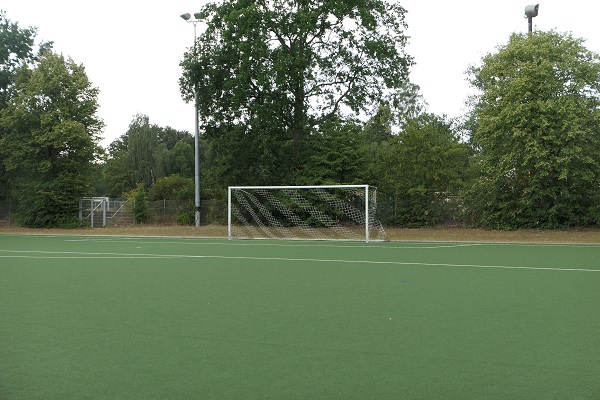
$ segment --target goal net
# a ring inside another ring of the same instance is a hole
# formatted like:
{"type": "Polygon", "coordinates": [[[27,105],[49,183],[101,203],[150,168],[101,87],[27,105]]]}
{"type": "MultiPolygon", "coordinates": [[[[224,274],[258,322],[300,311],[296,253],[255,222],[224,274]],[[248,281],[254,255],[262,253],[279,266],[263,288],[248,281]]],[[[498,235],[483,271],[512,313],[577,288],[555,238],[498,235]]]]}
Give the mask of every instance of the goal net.
{"type": "Polygon", "coordinates": [[[290,239],[385,241],[387,237],[381,223],[375,219],[376,207],[376,188],[368,185],[333,185],[329,186],[243,186],[229,187],[228,200],[228,239],[290,239]]]}

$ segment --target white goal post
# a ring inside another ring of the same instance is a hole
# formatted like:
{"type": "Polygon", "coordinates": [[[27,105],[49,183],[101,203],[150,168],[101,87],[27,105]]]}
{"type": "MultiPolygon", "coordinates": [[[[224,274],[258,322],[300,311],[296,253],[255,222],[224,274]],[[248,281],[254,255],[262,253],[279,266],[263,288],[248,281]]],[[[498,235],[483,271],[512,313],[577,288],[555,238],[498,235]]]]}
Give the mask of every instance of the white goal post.
{"type": "Polygon", "coordinates": [[[376,188],[368,185],[322,185],[318,186],[231,186],[228,191],[228,239],[277,239],[300,240],[340,240],[371,241],[386,241],[387,237],[381,223],[375,219],[376,207],[376,188]]]}

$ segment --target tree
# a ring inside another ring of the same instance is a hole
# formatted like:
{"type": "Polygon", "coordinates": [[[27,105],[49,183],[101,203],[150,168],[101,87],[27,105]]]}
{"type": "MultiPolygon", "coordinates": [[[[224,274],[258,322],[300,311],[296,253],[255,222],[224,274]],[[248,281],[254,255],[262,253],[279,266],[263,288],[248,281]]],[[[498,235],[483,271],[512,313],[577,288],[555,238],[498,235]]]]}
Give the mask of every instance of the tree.
{"type": "Polygon", "coordinates": [[[125,194],[126,198],[129,200],[128,205],[133,215],[134,219],[137,223],[143,223],[147,222],[150,218],[150,213],[148,207],[148,202],[147,193],[144,185],[145,184],[141,183],[136,186],[136,188],[125,194]]]}
{"type": "Polygon", "coordinates": [[[151,187],[148,192],[148,200],[152,201],[165,200],[185,200],[185,195],[189,192],[188,188],[193,188],[194,184],[194,179],[187,177],[183,177],[176,174],[157,179],[156,184],[151,187]]]}
{"type": "Polygon", "coordinates": [[[191,145],[193,138],[187,131],[178,131],[169,127],[164,128],[150,122],[149,117],[138,113],[133,118],[126,133],[112,142],[108,148],[108,157],[104,168],[106,184],[110,195],[118,197],[133,189],[140,183],[144,183],[146,187],[150,188],[161,178],[176,173],[185,176],[193,176],[194,158],[194,151],[191,145]]]}
{"type": "Polygon", "coordinates": [[[111,151],[109,145],[109,153],[103,168],[103,177],[107,190],[105,194],[111,197],[122,197],[123,194],[131,190],[135,187],[135,182],[133,178],[133,175],[127,164],[127,151],[121,149],[117,150],[113,148],[111,151]]]}
{"type": "MultiPolygon", "coordinates": [[[[461,142],[451,123],[440,117],[430,114],[422,114],[417,117],[408,119],[402,131],[388,139],[386,146],[379,146],[373,158],[377,163],[377,175],[371,179],[378,181],[377,185],[382,192],[395,195],[396,205],[392,222],[398,225],[413,226],[434,225],[440,223],[450,212],[449,208],[452,204],[451,199],[458,194],[470,177],[469,161],[470,157],[469,145],[461,142]]],[[[370,169],[371,174],[375,172],[376,165],[370,169]]]]}
{"type": "Polygon", "coordinates": [[[309,156],[306,161],[305,174],[299,183],[308,185],[323,184],[362,184],[361,177],[363,158],[361,151],[361,125],[351,121],[331,121],[323,125],[319,131],[311,136],[309,140],[309,156]]]}
{"type": "Polygon", "coordinates": [[[398,3],[381,0],[356,0],[339,2],[310,0],[237,0],[208,5],[202,10],[209,28],[199,37],[194,49],[186,54],[183,63],[184,73],[181,79],[182,93],[187,100],[194,99],[194,90],[198,95],[198,107],[209,139],[234,135],[238,140],[221,140],[217,164],[244,161],[243,166],[256,170],[258,180],[265,184],[292,183],[303,177],[304,164],[308,156],[307,140],[319,127],[344,115],[370,111],[383,100],[394,106],[400,101],[412,59],[403,52],[406,41],[404,15],[405,11],[398,3]],[[246,157],[229,159],[229,154],[250,153],[246,157]]]}
{"type": "Polygon", "coordinates": [[[160,143],[158,136],[159,128],[155,125],[150,125],[148,116],[138,114],[134,118],[130,125],[127,134],[128,142],[128,167],[133,172],[134,183],[143,183],[148,187],[153,185],[157,179],[166,175],[167,161],[165,158],[166,145],[160,143]]]}
{"type": "Polygon", "coordinates": [[[77,222],[78,199],[88,194],[91,187],[92,164],[101,150],[98,144],[102,122],[96,115],[98,107],[97,98],[98,90],[92,87],[83,66],[50,51],[43,51],[33,67],[23,66],[17,71],[10,99],[0,117],[0,125],[3,135],[0,141],[0,147],[11,197],[18,202],[18,217],[25,226],[42,227],[67,225],[77,222]]]}
{"type": "MultiPolygon", "coordinates": [[[[26,29],[19,28],[18,24],[10,21],[6,16],[5,12],[0,10],[0,114],[1,116],[9,97],[9,90],[13,83],[14,77],[19,66],[30,62],[34,59],[33,48],[35,33],[35,29],[30,28],[26,29]]],[[[5,173],[1,153],[0,156],[0,200],[8,195],[8,185],[5,179],[5,173]]],[[[0,125],[0,141],[3,136],[2,128],[0,125]]]]}
{"type": "Polygon", "coordinates": [[[172,149],[172,160],[171,173],[178,174],[184,177],[194,177],[194,167],[195,159],[194,148],[188,143],[184,141],[181,141],[176,143],[172,149]]]}
{"type": "Polygon", "coordinates": [[[21,29],[17,23],[13,23],[6,17],[6,13],[0,10],[0,111],[4,108],[8,99],[8,90],[13,82],[14,76],[18,68],[22,65],[33,61],[34,57],[33,50],[34,39],[36,34],[36,30],[32,28],[21,29]]]}
{"type": "Polygon", "coordinates": [[[540,227],[547,228],[600,223],[600,56],[584,48],[584,41],[565,34],[550,31],[531,34],[513,34],[508,43],[482,58],[482,65],[469,69],[471,84],[481,92],[475,99],[471,117],[473,143],[479,151],[478,164],[481,174],[469,196],[476,222],[487,227],[512,228],[540,227]]]}

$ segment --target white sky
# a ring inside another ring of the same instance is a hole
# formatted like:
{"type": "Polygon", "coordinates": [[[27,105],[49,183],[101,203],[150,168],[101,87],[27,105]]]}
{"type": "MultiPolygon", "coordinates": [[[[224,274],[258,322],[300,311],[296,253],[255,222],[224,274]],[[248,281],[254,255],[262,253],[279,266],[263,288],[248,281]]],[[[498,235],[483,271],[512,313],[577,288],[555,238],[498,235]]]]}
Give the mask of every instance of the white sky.
{"type": "MultiPolygon", "coordinates": [[[[91,2],[83,0],[2,0],[0,7],[11,21],[19,23],[20,27],[38,27],[38,40],[54,41],[54,50],[85,66],[89,78],[100,91],[100,115],[106,125],[102,144],[106,145],[127,131],[129,124],[136,113],[148,114],[151,123],[194,132],[193,106],[182,101],[177,83],[181,72],[179,65],[185,50],[193,44],[193,26],[179,17],[182,13],[198,11],[208,0],[175,0],[165,1],[131,0],[91,2]]],[[[547,30],[555,28],[561,32],[572,32],[573,36],[587,39],[586,47],[600,54],[600,3],[596,0],[567,2],[559,0],[505,0],[495,1],[453,0],[398,0],[407,9],[408,35],[411,39],[407,52],[414,57],[417,64],[411,71],[411,80],[420,86],[430,112],[456,117],[464,113],[464,102],[470,91],[464,72],[470,64],[477,63],[484,54],[495,51],[496,46],[506,43],[511,33],[527,31],[527,21],[524,17],[524,6],[540,1],[539,16],[534,19],[534,29],[547,30]]]]}

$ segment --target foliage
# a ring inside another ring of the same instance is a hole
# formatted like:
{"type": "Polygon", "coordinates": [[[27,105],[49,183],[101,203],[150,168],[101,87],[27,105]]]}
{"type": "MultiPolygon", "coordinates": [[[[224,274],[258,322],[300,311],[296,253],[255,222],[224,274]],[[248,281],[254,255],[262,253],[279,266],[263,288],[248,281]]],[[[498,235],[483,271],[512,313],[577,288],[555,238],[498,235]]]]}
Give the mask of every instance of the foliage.
{"type": "Polygon", "coordinates": [[[96,115],[98,107],[97,98],[98,90],[92,87],[83,66],[46,50],[38,59],[33,67],[23,66],[16,73],[10,99],[0,116],[0,125],[3,134],[0,140],[0,147],[11,197],[17,200],[19,219],[24,225],[35,227],[71,225],[77,215],[78,199],[90,193],[90,178],[93,173],[92,163],[98,156],[101,149],[98,145],[100,129],[103,125],[96,115]]]}
{"type": "Polygon", "coordinates": [[[470,177],[469,161],[470,151],[468,145],[460,141],[451,123],[440,117],[430,114],[422,114],[417,117],[408,119],[404,128],[398,135],[391,136],[388,140],[373,148],[373,163],[369,169],[373,180],[377,179],[377,185],[382,193],[395,194],[396,204],[393,222],[398,225],[413,226],[434,225],[440,223],[449,211],[448,206],[452,204],[449,200],[461,190],[470,177]]]}
{"type": "Polygon", "coordinates": [[[0,110],[4,108],[8,99],[9,93],[9,89],[13,82],[17,69],[22,65],[32,62],[34,58],[33,50],[33,46],[36,33],[36,29],[32,28],[20,28],[17,23],[11,22],[6,16],[5,12],[0,10],[0,110]]]}
{"type": "Polygon", "coordinates": [[[392,137],[392,126],[394,121],[394,117],[391,109],[388,104],[383,103],[379,105],[377,112],[367,121],[363,128],[363,134],[367,143],[380,143],[386,141],[392,137]]]}
{"type": "Polygon", "coordinates": [[[286,139],[282,136],[277,136],[274,131],[268,133],[264,131],[252,135],[247,126],[233,126],[224,133],[217,133],[213,130],[209,130],[206,142],[208,147],[205,166],[201,168],[203,172],[202,182],[209,182],[216,187],[226,187],[232,185],[274,185],[283,182],[295,182],[301,174],[302,169],[295,164],[299,158],[305,159],[306,150],[295,147],[292,141],[286,139]],[[292,147],[296,148],[297,152],[292,152],[292,147]]]}
{"type": "Polygon", "coordinates": [[[183,95],[189,101],[198,93],[198,106],[209,142],[210,162],[218,172],[215,180],[227,180],[242,185],[252,177],[254,184],[291,184],[303,179],[306,161],[309,156],[309,138],[325,124],[333,122],[347,113],[367,112],[384,99],[394,106],[403,99],[411,58],[403,52],[406,41],[404,16],[405,10],[395,2],[379,0],[357,0],[341,2],[286,0],[270,0],[260,1],[237,0],[208,4],[203,10],[208,27],[182,62],[184,73],[180,81],[183,95]]]}
{"type": "Polygon", "coordinates": [[[514,34],[506,45],[499,48],[497,52],[483,57],[481,66],[470,69],[471,84],[481,91],[475,99],[472,113],[473,143],[479,151],[478,164],[481,176],[469,193],[469,206],[478,225],[496,228],[551,228],[600,223],[600,57],[584,47],[583,40],[574,38],[569,34],[551,32],[536,32],[532,35],[514,34]]]}
{"type": "Polygon", "coordinates": [[[187,178],[176,174],[161,178],[160,177],[157,181],[148,191],[148,198],[150,201],[161,200],[165,199],[170,200],[184,199],[182,196],[188,195],[189,190],[187,189],[194,186],[194,180],[191,178],[187,178]]]}
{"type": "Polygon", "coordinates": [[[144,183],[146,187],[152,187],[159,179],[172,174],[178,174],[185,177],[194,177],[194,159],[193,138],[188,132],[175,130],[169,127],[164,128],[150,123],[149,116],[138,114],[133,119],[126,133],[111,143],[108,148],[108,156],[105,164],[104,175],[108,191],[111,196],[117,197],[134,188],[140,183],[144,183]]]}
{"type": "Polygon", "coordinates": [[[314,185],[319,184],[358,184],[362,183],[360,178],[363,159],[360,153],[361,126],[354,122],[333,121],[323,125],[319,131],[312,135],[309,140],[309,155],[304,168],[305,172],[299,180],[300,184],[314,185]]]}
{"type": "MultiPolygon", "coordinates": [[[[21,29],[18,24],[10,21],[6,16],[5,12],[0,10],[0,116],[7,103],[16,72],[19,66],[30,62],[34,59],[33,49],[32,49],[36,32],[34,28],[21,29]]],[[[5,172],[1,152],[0,155],[0,200],[8,196],[8,185],[5,179],[5,172]]],[[[3,136],[3,129],[0,125],[0,141],[3,136]]]]}
{"type": "Polygon", "coordinates": [[[163,200],[179,200],[181,203],[178,208],[177,213],[177,222],[182,225],[193,225],[195,222],[195,188],[194,179],[175,174],[158,179],[156,183],[148,190],[148,198],[150,201],[163,200]]]}
{"type": "Polygon", "coordinates": [[[186,177],[194,177],[194,170],[195,158],[193,146],[184,141],[177,141],[172,148],[172,154],[170,158],[172,163],[170,169],[173,174],[177,174],[186,177]]]}
{"type": "Polygon", "coordinates": [[[193,206],[191,209],[188,207],[182,207],[178,210],[177,217],[177,223],[180,225],[191,225],[195,224],[195,212],[193,206]]]}
{"type": "Polygon", "coordinates": [[[128,139],[128,167],[133,175],[134,182],[139,183],[143,183],[149,187],[153,185],[159,177],[165,176],[166,166],[167,162],[166,157],[166,145],[158,140],[158,131],[155,126],[151,126],[148,117],[144,115],[136,115],[130,125],[127,133],[128,139]]]}
{"type": "Polygon", "coordinates": [[[112,150],[109,154],[104,166],[102,176],[107,190],[106,194],[111,197],[122,197],[124,193],[132,189],[135,185],[133,181],[132,174],[127,165],[127,154],[126,150],[112,150]]]}
{"type": "Polygon", "coordinates": [[[141,223],[147,222],[150,218],[150,214],[147,201],[148,203],[147,193],[145,187],[143,183],[139,183],[136,188],[126,193],[125,192],[125,197],[129,200],[128,204],[136,222],[141,223]]]}

